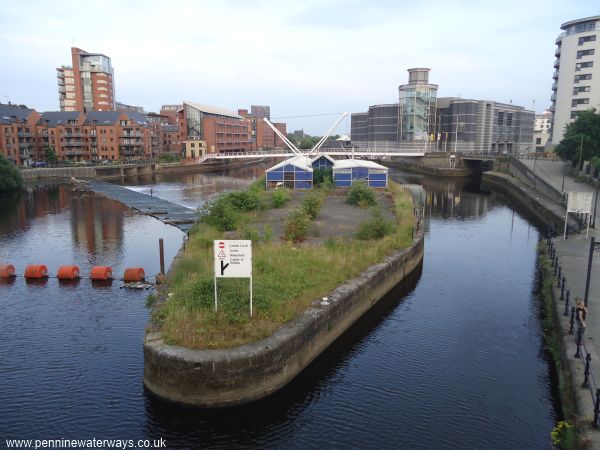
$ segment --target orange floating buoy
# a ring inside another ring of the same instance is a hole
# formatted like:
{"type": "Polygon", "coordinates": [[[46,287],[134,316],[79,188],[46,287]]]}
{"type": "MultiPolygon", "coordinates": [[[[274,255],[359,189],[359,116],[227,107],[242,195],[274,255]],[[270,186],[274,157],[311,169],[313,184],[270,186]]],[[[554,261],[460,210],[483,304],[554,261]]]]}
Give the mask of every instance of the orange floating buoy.
{"type": "Polygon", "coordinates": [[[16,275],[14,266],[9,264],[5,265],[0,265],[0,278],[8,278],[15,277],[16,275]]]}
{"type": "Polygon", "coordinates": [[[108,280],[112,279],[112,269],[108,266],[93,266],[90,273],[90,278],[93,280],[108,280]]]}
{"type": "Polygon", "coordinates": [[[80,276],[80,271],[78,266],[74,265],[68,265],[66,266],[60,266],[57,273],[57,278],[60,280],[69,280],[78,279],[80,276]]]}
{"type": "Polygon", "coordinates": [[[123,280],[126,282],[135,282],[144,281],[145,275],[144,269],[142,268],[127,268],[124,273],[123,280]]]}
{"type": "Polygon", "coordinates": [[[42,265],[28,264],[25,269],[24,277],[28,279],[33,279],[48,278],[48,271],[46,265],[42,265]]]}

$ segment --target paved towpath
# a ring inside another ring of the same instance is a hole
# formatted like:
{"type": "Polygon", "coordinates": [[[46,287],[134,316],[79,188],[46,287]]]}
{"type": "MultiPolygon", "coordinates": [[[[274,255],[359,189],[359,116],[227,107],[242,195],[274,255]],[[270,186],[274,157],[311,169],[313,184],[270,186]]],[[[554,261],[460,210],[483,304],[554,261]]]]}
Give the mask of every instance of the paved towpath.
{"type": "Polygon", "coordinates": [[[197,211],[159,198],[131,190],[118,185],[98,180],[92,180],[89,185],[92,190],[122,203],[133,209],[156,218],[167,224],[174,225],[186,233],[191,228],[198,218],[197,211]]]}
{"type": "MultiPolygon", "coordinates": [[[[568,334],[570,314],[564,317],[565,301],[557,300],[556,305],[561,321],[561,328],[567,361],[570,368],[577,404],[578,413],[584,429],[583,436],[590,444],[590,448],[600,448],[600,431],[592,429],[594,401],[596,389],[600,389],[600,355],[597,350],[600,350],[600,248],[594,254],[590,283],[586,332],[583,336],[583,346],[580,358],[575,357],[576,352],[575,335],[568,334]],[[589,388],[583,388],[585,360],[588,353],[591,357],[591,379],[589,388]]],[[[600,242],[600,222],[596,229],[591,228],[587,240],[585,231],[571,234],[565,241],[560,233],[553,240],[565,280],[565,292],[570,291],[570,304],[574,306],[576,297],[584,298],[591,237],[595,237],[596,241],[600,242]]],[[[561,161],[537,160],[535,164],[535,173],[560,191],[563,183],[563,165],[561,161]]],[[[587,192],[594,191],[595,187],[576,181],[568,174],[564,178],[564,191],[569,192],[587,192]]],[[[560,299],[560,292],[555,279],[554,286],[555,299],[560,299]]],[[[533,170],[534,160],[521,160],[533,170]]]]}

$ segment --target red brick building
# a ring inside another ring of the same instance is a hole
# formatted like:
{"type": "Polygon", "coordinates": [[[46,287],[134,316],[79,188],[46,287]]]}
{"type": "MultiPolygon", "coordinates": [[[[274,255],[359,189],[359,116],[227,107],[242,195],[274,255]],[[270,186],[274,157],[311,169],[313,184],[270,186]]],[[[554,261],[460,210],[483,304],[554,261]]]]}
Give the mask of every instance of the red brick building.
{"type": "Polygon", "coordinates": [[[5,157],[17,165],[29,165],[33,160],[37,159],[36,130],[35,126],[40,116],[35,110],[26,107],[22,105],[0,104],[0,153],[5,157]]]}
{"type": "Polygon", "coordinates": [[[182,135],[185,136],[185,140],[200,140],[206,142],[206,151],[210,153],[231,152],[242,152],[252,150],[253,144],[249,136],[249,123],[241,116],[226,109],[185,101],[182,107],[178,112],[178,120],[182,135]]]}
{"type": "MultiPolygon", "coordinates": [[[[253,148],[258,149],[281,148],[285,148],[285,144],[281,138],[264,122],[263,118],[270,118],[265,114],[271,110],[268,106],[262,106],[258,107],[253,104],[251,110],[259,113],[256,115],[249,113],[247,109],[238,109],[238,114],[246,119],[251,130],[250,137],[253,143],[253,148]]],[[[272,124],[285,136],[286,134],[286,124],[278,122],[272,124]]]]}
{"type": "Polygon", "coordinates": [[[57,69],[58,87],[60,106],[60,111],[81,111],[85,112],[96,111],[108,111],[115,110],[114,73],[110,58],[102,54],[86,52],[78,48],[71,48],[72,66],[63,66],[57,69]]]}

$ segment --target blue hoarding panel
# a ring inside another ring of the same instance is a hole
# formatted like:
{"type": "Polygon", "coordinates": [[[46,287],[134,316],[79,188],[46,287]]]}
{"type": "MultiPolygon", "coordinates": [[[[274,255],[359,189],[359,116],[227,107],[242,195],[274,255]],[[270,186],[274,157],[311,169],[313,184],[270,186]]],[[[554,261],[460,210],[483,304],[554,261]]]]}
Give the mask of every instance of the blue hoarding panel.
{"type": "Polygon", "coordinates": [[[338,187],[349,187],[351,186],[351,182],[350,180],[346,180],[336,179],[335,181],[335,185],[338,187]]]}
{"type": "Polygon", "coordinates": [[[380,181],[382,180],[386,180],[386,174],[370,174],[369,177],[370,180],[376,180],[380,181]]]}
{"type": "Polygon", "coordinates": [[[266,173],[267,177],[267,181],[283,181],[283,172],[279,171],[276,171],[272,172],[268,172],[266,173]]]}
{"type": "Polygon", "coordinates": [[[370,187],[379,188],[384,188],[386,187],[386,183],[385,181],[375,180],[370,180],[369,185],[370,187]]]}

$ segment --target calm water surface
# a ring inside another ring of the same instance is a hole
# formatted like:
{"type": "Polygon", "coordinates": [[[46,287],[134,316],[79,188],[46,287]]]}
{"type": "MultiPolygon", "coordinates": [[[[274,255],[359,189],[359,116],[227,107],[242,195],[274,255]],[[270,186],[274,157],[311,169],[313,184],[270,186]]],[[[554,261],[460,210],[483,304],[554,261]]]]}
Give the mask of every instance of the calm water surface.
{"type": "MultiPolygon", "coordinates": [[[[215,412],[199,411],[162,402],[144,390],[142,342],[149,311],[144,306],[147,291],[125,291],[116,280],[111,286],[92,286],[87,279],[75,285],[61,285],[53,278],[42,284],[28,284],[21,278],[0,287],[0,448],[6,438],[41,439],[74,438],[166,439],[170,448],[286,448],[549,449],[549,433],[559,416],[553,397],[550,366],[543,352],[540,315],[534,287],[537,229],[493,196],[483,194],[472,184],[395,174],[403,182],[422,185],[426,216],[425,260],[421,269],[400,285],[294,381],[271,398],[248,406],[215,412]]],[[[21,198],[0,197],[0,262],[11,262],[21,274],[27,263],[45,263],[53,274],[60,264],[79,264],[85,274],[93,264],[111,265],[117,274],[129,266],[143,266],[148,274],[158,272],[158,237],[164,237],[168,263],[181,245],[182,232],[149,217],[137,215],[116,202],[58,185],[34,188],[21,198]]],[[[126,186],[196,208],[215,192],[246,186],[263,169],[254,168],[226,173],[184,175],[128,181],[126,186]]]]}

